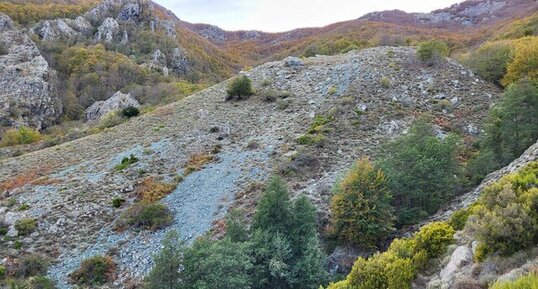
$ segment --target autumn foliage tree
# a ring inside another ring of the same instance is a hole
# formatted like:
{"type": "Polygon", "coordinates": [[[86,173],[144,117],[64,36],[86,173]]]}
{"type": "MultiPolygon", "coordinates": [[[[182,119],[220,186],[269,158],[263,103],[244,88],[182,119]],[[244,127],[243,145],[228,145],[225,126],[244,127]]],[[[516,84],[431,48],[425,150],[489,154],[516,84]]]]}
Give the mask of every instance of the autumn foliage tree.
{"type": "Polygon", "coordinates": [[[364,158],[358,161],[341,181],[336,185],[334,194],[331,201],[331,230],[332,234],[342,241],[370,248],[374,248],[387,238],[388,234],[393,230],[393,209],[390,203],[391,196],[387,179],[382,171],[376,169],[370,161],[364,158]]]}

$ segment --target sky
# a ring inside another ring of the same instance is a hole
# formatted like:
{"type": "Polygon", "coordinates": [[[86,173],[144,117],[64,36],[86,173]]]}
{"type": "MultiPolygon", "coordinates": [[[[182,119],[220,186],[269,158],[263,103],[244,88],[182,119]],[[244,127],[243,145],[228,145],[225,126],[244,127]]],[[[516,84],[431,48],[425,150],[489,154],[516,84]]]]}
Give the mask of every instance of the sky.
{"type": "Polygon", "coordinates": [[[409,12],[429,12],[433,10],[447,7],[463,0],[152,0],[172,11],[182,20],[193,23],[203,23],[216,25],[227,30],[259,30],[267,32],[279,32],[288,31],[296,28],[313,27],[318,27],[341,21],[355,19],[367,13],[377,11],[397,9],[409,12]]]}

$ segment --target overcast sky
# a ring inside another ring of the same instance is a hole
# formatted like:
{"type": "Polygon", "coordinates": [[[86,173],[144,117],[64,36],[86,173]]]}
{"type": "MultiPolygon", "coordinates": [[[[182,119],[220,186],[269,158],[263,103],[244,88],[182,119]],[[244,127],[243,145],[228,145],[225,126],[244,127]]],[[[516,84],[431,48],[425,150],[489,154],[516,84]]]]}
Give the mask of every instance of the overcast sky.
{"type": "Polygon", "coordinates": [[[398,9],[410,12],[427,12],[437,9],[447,7],[455,3],[462,2],[461,0],[153,0],[171,10],[182,20],[194,23],[204,23],[216,25],[227,30],[260,30],[268,32],[278,32],[291,30],[297,28],[322,26],[336,22],[358,18],[367,13],[375,11],[398,9]]]}

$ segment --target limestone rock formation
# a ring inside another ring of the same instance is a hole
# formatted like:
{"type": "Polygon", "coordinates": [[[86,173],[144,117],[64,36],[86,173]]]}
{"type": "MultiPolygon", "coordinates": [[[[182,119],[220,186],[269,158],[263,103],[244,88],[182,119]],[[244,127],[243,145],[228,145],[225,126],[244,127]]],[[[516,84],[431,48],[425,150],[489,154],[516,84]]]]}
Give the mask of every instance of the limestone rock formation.
{"type": "Polygon", "coordinates": [[[128,3],[121,8],[121,10],[116,18],[119,21],[138,21],[139,17],[141,16],[142,10],[142,9],[138,3],[128,3]]]}
{"type": "Polygon", "coordinates": [[[71,27],[62,19],[57,20],[48,20],[42,21],[37,24],[32,28],[32,32],[37,35],[43,40],[48,41],[56,40],[60,38],[67,39],[72,38],[80,34],[71,27]]]}
{"type": "Polygon", "coordinates": [[[108,99],[104,101],[100,101],[96,102],[85,111],[87,121],[88,120],[96,120],[107,114],[109,112],[130,107],[140,107],[140,103],[129,94],[124,94],[118,91],[113,96],[108,99]]]}
{"type": "Polygon", "coordinates": [[[94,38],[98,41],[103,41],[109,43],[113,41],[115,36],[119,30],[119,25],[117,21],[115,19],[108,17],[103,22],[99,27],[97,32],[94,38]]]}
{"type": "Polygon", "coordinates": [[[7,54],[0,56],[0,103],[0,126],[14,126],[25,125],[42,130],[53,123],[61,113],[62,109],[53,81],[56,76],[40,53],[35,44],[24,31],[12,28],[10,18],[0,12],[0,41],[7,47],[7,54]]]}
{"type": "Polygon", "coordinates": [[[188,69],[188,66],[189,62],[184,52],[179,48],[175,48],[171,59],[171,68],[173,72],[180,75],[186,73],[188,69]]]}

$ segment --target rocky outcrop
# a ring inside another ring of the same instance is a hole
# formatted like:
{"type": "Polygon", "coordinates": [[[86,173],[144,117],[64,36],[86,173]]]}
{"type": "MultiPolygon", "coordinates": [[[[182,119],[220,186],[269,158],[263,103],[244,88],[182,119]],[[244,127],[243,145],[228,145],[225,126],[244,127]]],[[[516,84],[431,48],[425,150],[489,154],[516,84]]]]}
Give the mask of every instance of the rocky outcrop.
{"type": "Polygon", "coordinates": [[[6,46],[7,54],[0,56],[0,126],[14,126],[25,125],[42,130],[53,123],[62,112],[60,101],[56,94],[56,90],[54,85],[55,73],[50,69],[48,64],[34,43],[24,31],[13,28],[9,19],[6,15],[0,13],[0,37],[0,41],[6,46]]]}
{"type": "Polygon", "coordinates": [[[96,102],[85,111],[87,121],[96,120],[107,114],[109,112],[130,107],[139,107],[140,103],[129,94],[124,94],[118,91],[111,97],[105,101],[100,101],[96,102]]]}
{"type": "Polygon", "coordinates": [[[68,24],[74,29],[80,33],[86,36],[90,35],[93,31],[93,27],[89,21],[85,18],[81,16],[79,16],[74,19],[64,19],[64,21],[68,24]]]}
{"type": "Polygon", "coordinates": [[[71,27],[62,19],[56,20],[48,20],[42,21],[37,24],[32,28],[32,32],[40,37],[41,40],[50,41],[60,39],[67,39],[75,37],[80,34],[71,27]]]}
{"type": "Polygon", "coordinates": [[[98,41],[103,41],[109,43],[113,41],[115,36],[119,30],[119,25],[117,21],[115,19],[108,17],[103,22],[99,27],[97,32],[94,38],[98,41]]]}
{"type": "Polygon", "coordinates": [[[171,63],[170,61],[172,71],[177,74],[180,75],[187,73],[188,67],[189,62],[184,52],[179,48],[175,48],[173,54],[171,58],[171,63]]]}
{"type": "Polygon", "coordinates": [[[134,22],[138,21],[142,13],[142,9],[138,3],[128,3],[121,8],[121,10],[116,18],[116,20],[121,21],[134,21],[134,22]]]}

